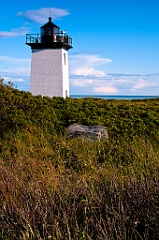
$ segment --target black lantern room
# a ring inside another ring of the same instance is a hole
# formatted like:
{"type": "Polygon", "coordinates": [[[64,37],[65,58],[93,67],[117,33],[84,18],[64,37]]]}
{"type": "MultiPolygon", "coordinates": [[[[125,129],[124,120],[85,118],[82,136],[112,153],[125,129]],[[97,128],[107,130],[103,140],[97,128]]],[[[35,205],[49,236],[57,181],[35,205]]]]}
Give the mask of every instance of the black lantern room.
{"type": "Polygon", "coordinates": [[[52,22],[52,18],[50,16],[48,20],[48,22],[44,25],[40,27],[41,31],[41,34],[26,34],[26,44],[30,46],[33,50],[34,49],[53,48],[51,49],[59,48],[63,48],[67,50],[71,48],[72,48],[72,38],[68,36],[65,32],[66,31],[60,31],[60,28],[52,22]]]}

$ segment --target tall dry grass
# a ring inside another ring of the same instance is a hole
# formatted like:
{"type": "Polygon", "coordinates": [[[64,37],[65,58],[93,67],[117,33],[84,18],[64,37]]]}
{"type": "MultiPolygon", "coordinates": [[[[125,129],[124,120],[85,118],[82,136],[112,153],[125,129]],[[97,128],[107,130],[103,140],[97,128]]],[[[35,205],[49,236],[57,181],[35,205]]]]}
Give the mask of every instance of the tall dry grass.
{"type": "Polygon", "coordinates": [[[152,139],[151,137],[141,136],[110,138],[109,141],[95,142],[86,142],[81,139],[68,139],[55,135],[51,137],[43,134],[41,130],[34,129],[25,129],[11,137],[5,137],[0,162],[0,239],[11,240],[20,239],[24,240],[63,239],[74,240],[78,239],[99,240],[105,239],[112,240],[116,239],[120,240],[139,239],[148,240],[159,239],[159,152],[157,139],[152,139]]]}

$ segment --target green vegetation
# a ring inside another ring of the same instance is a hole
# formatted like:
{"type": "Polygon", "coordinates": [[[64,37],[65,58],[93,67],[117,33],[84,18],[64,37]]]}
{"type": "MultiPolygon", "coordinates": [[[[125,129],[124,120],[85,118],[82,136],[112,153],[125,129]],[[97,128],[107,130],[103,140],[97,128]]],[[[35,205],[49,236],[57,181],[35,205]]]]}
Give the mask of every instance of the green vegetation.
{"type": "Polygon", "coordinates": [[[109,100],[88,98],[82,99],[60,98],[34,97],[29,93],[15,89],[10,85],[5,85],[1,80],[0,89],[0,219],[0,239],[5,240],[82,240],[134,240],[138,239],[145,240],[159,239],[159,99],[135,100],[109,100]],[[93,125],[108,126],[109,140],[96,142],[79,139],[66,139],[65,128],[74,123],[93,125]]]}

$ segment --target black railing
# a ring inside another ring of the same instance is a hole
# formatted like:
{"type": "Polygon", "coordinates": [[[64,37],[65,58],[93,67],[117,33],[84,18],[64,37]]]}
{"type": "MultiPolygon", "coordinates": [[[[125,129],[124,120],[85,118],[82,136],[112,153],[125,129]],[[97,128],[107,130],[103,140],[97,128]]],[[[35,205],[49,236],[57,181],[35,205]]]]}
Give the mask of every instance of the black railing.
{"type": "Polygon", "coordinates": [[[26,43],[41,43],[41,38],[40,34],[26,34],[26,43]]]}
{"type": "Polygon", "coordinates": [[[46,35],[42,36],[39,34],[26,34],[26,44],[32,44],[37,43],[35,44],[42,43],[56,43],[54,42],[63,43],[69,45],[71,48],[72,46],[72,38],[65,34],[60,34],[46,35]]]}

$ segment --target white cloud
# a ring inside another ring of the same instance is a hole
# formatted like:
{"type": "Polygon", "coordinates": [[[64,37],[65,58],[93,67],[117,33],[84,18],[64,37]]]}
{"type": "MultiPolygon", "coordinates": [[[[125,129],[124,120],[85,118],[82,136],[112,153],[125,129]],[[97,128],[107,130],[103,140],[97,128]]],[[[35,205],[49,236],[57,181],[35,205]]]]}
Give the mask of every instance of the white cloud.
{"type": "Polygon", "coordinates": [[[30,67],[22,67],[17,65],[15,68],[8,68],[7,70],[3,70],[2,69],[3,73],[15,76],[15,75],[22,76],[29,76],[30,74],[30,67]]]}
{"type": "Polygon", "coordinates": [[[133,88],[136,89],[144,88],[148,86],[149,84],[145,82],[145,80],[144,79],[140,79],[138,83],[135,84],[133,88]]]}
{"type": "Polygon", "coordinates": [[[112,86],[101,86],[99,87],[95,87],[94,89],[94,93],[103,94],[107,94],[118,93],[118,89],[112,86]]]}
{"type": "Polygon", "coordinates": [[[18,29],[12,29],[9,31],[1,31],[0,34],[0,38],[5,37],[13,37],[22,36],[28,33],[28,29],[23,27],[22,27],[18,29]]]}
{"type": "Polygon", "coordinates": [[[0,76],[6,76],[10,75],[15,76],[15,75],[20,76],[29,76],[30,74],[30,59],[26,59],[16,58],[5,56],[0,56],[0,76]]]}
{"type": "Polygon", "coordinates": [[[31,20],[38,23],[42,23],[46,22],[46,19],[51,15],[53,19],[53,20],[58,19],[69,14],[71,14],[67,11],[69,10],[57,8],[39,8],[41,9],[33,10],[29,10],[25,12],[19,12],[18,11],[17,16],[21,16],[31,20]]]}
{"type": "Polygon", "coordinates": [[[80,53],[76,54],[70,55],[69,59],[70,69],[70,83],[71,87],[80,88],[82,88],[82,92],[87,90],[88,88],[88,91],[93,91],[93,90],[96,86],[98,81],[98,85],[100,84],[101,80],[105,79],[107,75],[106,74],[104,70],[103,72],[100,68],[101,65],[104,65],[111,62],[111,60],[106,58],[103,58],[97,55],[81,54],[80,53]]]}
{"type": "Polygon", "coordinates": [[[139,79],[138,82],[137,82],[132,86],[131,91],[134,92],[137,90],[147,88],[151,88],[156,86],[157,88],[157,84],[155,82],[147,81],[143,80],[145,79],[139,79]]]}
{"type": "Polygon", "coordinates": [[[0,56],[0,60],[2,63],[7,62],[5,63],[18,64],[22,64],[22,63],[26,64],[30,63],[30,59],[17,58],[6,56],[0,56]]]}
{"type": "MultiPolygon", "coordinates": [[[[101,65],[111,62],[111,60],[109,59],[99,57],[101,56],[93,55],[76,54],[71,56],[70,61],[70,84],[71,90],[77,94],[91,94],[89,95],[96,94],[108,94],[131,95],[132,93],[138,95],[157,95],[159,86],[158,79],[158,73],[148,73],[150,74],[144,73],[106,73],[106,71],[102,70],[101,65]]],[[[106,67],[104,66],[103,70],[106,67]]]]}
{"type": "Polygon", "coordinates": [[[93,84],[94,80],[92,79],[87,79],[87,80],[80,78],[82,79],[77,79],[73,80],[72,85],[81,87],[85,87],[93,84]]]}
{"type": "Polygon", "coordinates": [[[106,74],[105,72],[98,69],[99,66],[106,64],[111,62],[111,59],[109,59],[103,58],[97,55],[92,55],[76,54],[70,56],[70,74],[72,75],[96,77],[102,77],[106,76],[106,74]]]}
{"type": "Polygon", "coordinates": [[[4,77],[4,81],[8,82],[12,82],[19,83],[24,82],[24,79],[20,78],[14,78],[8,77],[4,77]]]}
{"type": "Polygon", "coordinates": [[[78,68],[75,70],[74,70],[73,74],[76,75],[91,76],[92,78],[92,76],[96,77],[100,76],[98,77],[103,76],[105,76],[105,73],[103,71],[97,70],[97,69],[85,66],[85,67],[78,68]]]}

